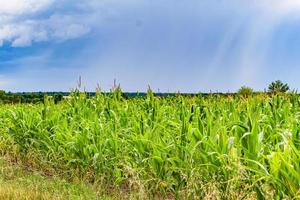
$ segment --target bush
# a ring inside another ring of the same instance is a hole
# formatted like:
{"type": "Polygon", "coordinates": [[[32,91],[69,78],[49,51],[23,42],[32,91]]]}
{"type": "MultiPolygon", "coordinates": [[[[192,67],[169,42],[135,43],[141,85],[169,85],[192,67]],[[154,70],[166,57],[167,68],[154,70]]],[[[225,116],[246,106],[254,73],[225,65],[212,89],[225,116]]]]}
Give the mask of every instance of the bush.
{"type": "Polygon", "coordinates": [[[245,86],[241,87],[238,91],[238,95],[242,96],[247,97],[253,94],[253,89],[249,87],[245,86]]]}

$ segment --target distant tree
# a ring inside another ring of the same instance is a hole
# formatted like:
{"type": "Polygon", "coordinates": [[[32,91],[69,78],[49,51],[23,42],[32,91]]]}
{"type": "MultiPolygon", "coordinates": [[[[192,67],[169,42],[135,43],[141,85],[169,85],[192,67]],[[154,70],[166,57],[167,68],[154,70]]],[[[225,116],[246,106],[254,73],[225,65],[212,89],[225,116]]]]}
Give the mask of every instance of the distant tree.
{"type": "Polygon", "coordinates": [[[273,82],[269,85],[268,90],[269,92],[274,93],[287,93],[285,92],[289,91],[289,87],[288,84],[285,83],[285,84],[280,81],[281,80],[277,80],[273,82]]]}
{"type": "Polygon", "coordinates": [[[60,100],[61,102],[63,98],[63,94],[61,93],[56,93],[56,95],[55,93],[53,97],[54,99],[54,103],[56,104],[60,102],[60,100]]]}
{"type": "Polygon", "coordinates": [[[253,94],[254,90],[251,88],[246,86],[242,86],[238,91],[237,94],[241,96],[247,97],[253,94]]]}
{"type": "Polygon", "coordinates": [[[0,90],[0,96],[4,96],[6,93],[4,90],[0,90]]]}

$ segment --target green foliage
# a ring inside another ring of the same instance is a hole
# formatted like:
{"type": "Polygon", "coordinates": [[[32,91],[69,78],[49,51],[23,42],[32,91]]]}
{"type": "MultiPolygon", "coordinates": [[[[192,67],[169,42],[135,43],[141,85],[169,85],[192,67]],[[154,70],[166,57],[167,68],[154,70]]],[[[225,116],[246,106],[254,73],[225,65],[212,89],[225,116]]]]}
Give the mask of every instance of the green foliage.
{"type": "Polygon", "coordinates": [[[245,99],[233,96],[223,97],[219,95],[185,97],[180,95],[163,98],[154,96],[150,89],[146,97],[125,99],[118,88],[110,94],[97,93],[95,97],[89,98],[87,94],[77,91],[71,94],[69,99],[56,105],[51,99],[45,99],[44,104],[30,105],[23,104],[13,105],[2,105],[0,116],[1,141],[9,141],[13,148],[7,148],[7,153],[12,149],[16,149],[22,161],[56,175],[66,176],[70,179],[84,178],[92,182],[107,185],[107,190],[118,188],[133,191],[142,199],[153,198],[163,198],[191,199],[195,198],[238,199],[294,199],[299,198],[300,178],[300,99],[296,94],[281,96],[258,95],[245,99]]]}
{"type": "Polygon", "coordinates": [[[44,97],[47,96],[51,96],[52,99],[53,97],[54,102],[57,103],[63,100],[63,96],[68,94],[69,93],[45,92],[46,93],[40,92],[15,93],[7,92],[9,93],[4,92],[6,91],[0,90],[0,102],[8,104],[13,103],[25,103],[34,104],[41,103],[44,101],[44,97]]]}
{"type": "Polygon", "coordinates": [[[3,98],[6,94],[7,93],[3,90],[0,90],[0,98],[3,98]]]}
{"type": "Polygon", "coordinates": [[[58,93],[54,94],[53,98],[55,103],[56,104],[63,100],[63,94],[61,93],[58,93]]]}
{"type": "Polygon", "coordinates": [[[281,80],[277,80],[273,82],[269,85],[270,86],[268,88],[269,92],[274,93],[287,93],[285,92],[289,91],[289,87],[288,84],[285,83],[285,84],[280,81],[281,80]]]}
{"type": "Polygon", "coordinates": [[[245,86],[244,86],[240,88],[237,93],[238,95],[246,97],[251,96],[253,93],[254,92],[252,88],[245,86]]]}

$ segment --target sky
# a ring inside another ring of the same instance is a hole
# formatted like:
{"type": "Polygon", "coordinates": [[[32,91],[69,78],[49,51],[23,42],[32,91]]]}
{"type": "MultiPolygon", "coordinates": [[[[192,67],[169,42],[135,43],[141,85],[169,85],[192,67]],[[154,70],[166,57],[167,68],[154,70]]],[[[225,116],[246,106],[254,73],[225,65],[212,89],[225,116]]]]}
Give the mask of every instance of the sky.
{"type": "Polygon", "coordinates": [[[154,91],[167,92],[233,92],[242,86],[249,86],[262,92],[270,82],[279,79],[289,84],[291,88],[300,90],[300,0],[163,0],[4,0],[0,0],[0,89],[13,92],[24,91],[69,91],[77,86],[77,80],[81,77],[84,88],[89,91],[94,91],[98,85],[103,91],[107,91],[112,87],[115,79],[120,84],[123,90],[129,92],[146,91],[149,84],[154,91]]]}

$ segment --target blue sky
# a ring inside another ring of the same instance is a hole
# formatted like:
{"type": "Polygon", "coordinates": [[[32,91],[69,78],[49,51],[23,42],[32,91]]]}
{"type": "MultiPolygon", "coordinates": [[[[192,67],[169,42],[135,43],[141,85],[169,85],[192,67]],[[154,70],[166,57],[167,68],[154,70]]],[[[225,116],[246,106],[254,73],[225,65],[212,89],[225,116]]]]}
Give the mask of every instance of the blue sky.
{"type": "Polygon", "coordinates": [[[300,0],[244,0],[88,0],[0,0],[0,88],[10,91],[67,91],[76,86],[76,82],[81,75],[85,89],[93,91],[98,83],[103,90],[109,90],[112,86],[115,78],[125,91],[145,91],[149,85],[156,91],[172,92],[179,91],[184,92],[235,91],[241,86],[245,85],[250,86],[257,90],[264,90],[271,81],[279,79],[290,84],[291,88],[300,89],[300,0]]]}

